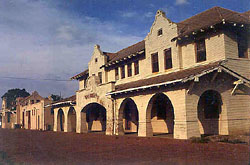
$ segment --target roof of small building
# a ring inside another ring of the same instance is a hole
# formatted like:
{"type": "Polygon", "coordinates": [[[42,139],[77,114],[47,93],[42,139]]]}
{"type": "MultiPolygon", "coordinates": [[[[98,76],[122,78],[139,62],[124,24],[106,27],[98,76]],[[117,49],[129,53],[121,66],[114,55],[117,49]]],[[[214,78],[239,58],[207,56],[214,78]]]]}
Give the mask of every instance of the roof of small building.
{"type": "Polygon", "coordinates": [[[44,98],[43,97],[39,95],[37,91],[33,91],[35,92],[32,92],[32,94],[28,96],[23,98],[19,97],[18,99],[20,103],[20,104],[24,106],[25,104],[30,98],[35,97],[42,99],[46,99],[44,98]]]}
{"type": "Polygon", "coordinates": [[[250,20],[244,16],[242,15],[249,15],[249,11],[245,13],[240,13],[227,9],[220,7],[214,7],[205,11],[193,16],[178,23],[177,22],[178,32],[179,37],[181,37],[195,31],[206,28],[210,27],[210,26],[218,24],[222,22],[223,21],[227,22],[245,24],[249,24],[250,22],[250,20]]]}
{"type": "Polygon", "coordinates": [[[62,102],[72,101],[76,101],[76,95],[72,95],[72,96],[66,98],[58,101],[55,101],[51,104],[62,102]]]}
{"type": "Polygon", "coordinates": [[[73,95],[71,96],[61,100],[52,102],[51,104],[45,105],[45,107],[58,106],[59,106],[67,104],[74,103],[76,102],[76,95],[73,95]]]}

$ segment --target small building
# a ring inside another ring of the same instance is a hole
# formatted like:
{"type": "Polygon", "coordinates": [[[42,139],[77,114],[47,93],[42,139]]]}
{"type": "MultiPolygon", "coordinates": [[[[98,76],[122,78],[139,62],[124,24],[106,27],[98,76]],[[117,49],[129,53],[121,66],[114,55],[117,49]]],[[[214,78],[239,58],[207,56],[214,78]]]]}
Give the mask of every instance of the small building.
{"type": "Polygon", "coordinates": [[[17,123],[17,117],[16,110],[12,110],[7,108],[7,105],[6,98],[3,98],[2,103],[2,109],[0,110],[1,122],[1,128],[4,128],[13,129],[17,123]]]}
{"type": "Polygon", "coordinates": [[[52,113],[50,108],[45,108],[46,105],[51,103],[52,101],[47,98],[44,98],[37,93],[39,92],[34,91],[30,96],[23,98],[18,98],[17,101],[17,106],[18,122],[19,123],[21,124],[22,128],[36,130],[52,130],[53,128],[53,113],[52,113]]]}

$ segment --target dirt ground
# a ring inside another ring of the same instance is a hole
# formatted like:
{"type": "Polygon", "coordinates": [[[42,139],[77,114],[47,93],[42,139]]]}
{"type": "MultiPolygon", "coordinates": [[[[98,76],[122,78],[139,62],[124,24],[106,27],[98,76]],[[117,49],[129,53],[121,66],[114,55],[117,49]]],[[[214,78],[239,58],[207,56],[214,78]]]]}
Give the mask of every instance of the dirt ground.
{"type": "Polygon", "coordinates": [[[16,130],[0,129],[0,164],[73,164],[144,164],[179,164],[183,165],[188,164],[242,164],[249,164],[249,145],[245,144],[233,144],[213,142],[205,143],[193,143],[189,140],[179,140],[155,137],[147,138],[128,136],[107,136],[100,134],[91,133],[87,134],[83,134],[56,132],[48,132],[24,130],[16,130]]]}

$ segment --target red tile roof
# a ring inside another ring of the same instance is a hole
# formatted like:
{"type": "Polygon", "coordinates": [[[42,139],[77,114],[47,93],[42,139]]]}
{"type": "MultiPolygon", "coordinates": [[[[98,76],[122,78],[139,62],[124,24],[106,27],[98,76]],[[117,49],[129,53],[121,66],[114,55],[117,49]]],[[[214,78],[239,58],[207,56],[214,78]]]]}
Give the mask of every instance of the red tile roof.
{"type": "Polygon", "coordinates": [[[125,57],[127,57],[132,54],[136,54],[136,53],[145,49],[145,41],[143,41],[145,40],[141,41],[135,44],[121,50],[115,53],[109,53],[105,52],[109,57],[109,63],[111,63],[118,60],[123,59],[125,57]]]}
{"type": "Polygon", "coordinates": [[[87,76],[89,72],[89,71],[87,68],[86,70],[72,77],[71,76],[71,80],[76,79],[77,80],[83,77],[83,76],[87,76]]]}
{"type": "Polygon", "coordinates": [[[241,14],[244,16],[248,18],[249,20],[250,18],[250,10],[248,11],[247,11],[241,14]]]}
{"type": "MultiPolygon", "coordinates": [[[[214,7],[212,8],[207,10],[203,12],[193,16],[185,20],[178,23],[177,24],[179,37],[181,37],[190,33],[198,30],[207,28],[213,25],[215,25],[221,23],[223,19],[226,22],[236,23],[245,24],[249,24],[250,22],[250,20],[248,19],[240,13],[234,11],[219,7],[214,7]]],[[[246,15],[249,13],[245,13],[246,15]]]]}

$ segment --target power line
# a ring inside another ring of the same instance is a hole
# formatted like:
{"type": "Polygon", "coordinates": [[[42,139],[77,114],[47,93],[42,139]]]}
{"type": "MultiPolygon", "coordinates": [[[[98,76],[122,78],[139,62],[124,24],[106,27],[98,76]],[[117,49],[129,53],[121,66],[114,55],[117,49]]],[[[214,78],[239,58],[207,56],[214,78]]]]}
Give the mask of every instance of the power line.
{"type": "Polygon", "coordinates": [[[73,80],[59,79],[44,79],[34,78],[20,77],[8,77],[2,76],[4,77],[0,77],[0,79],[8,79],[23,80],[28,80],[43,81],[60,81],[69,82],[73,80]]]}

